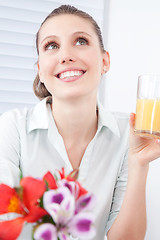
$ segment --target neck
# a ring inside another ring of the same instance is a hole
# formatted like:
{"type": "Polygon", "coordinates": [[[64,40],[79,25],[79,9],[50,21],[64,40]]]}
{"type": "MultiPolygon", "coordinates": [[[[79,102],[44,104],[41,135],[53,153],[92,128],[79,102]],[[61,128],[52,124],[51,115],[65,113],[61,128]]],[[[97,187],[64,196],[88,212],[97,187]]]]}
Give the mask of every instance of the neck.
{"type": "Polygon", "coordinates": [[[64,141],[68,145],[72,146],[78,143],[79,144],[84,143],[92,141],[91,140],[94,136],[97,130],[97,119],[96,102],[96,98],[91,98],[93,99],[86,99],[67,102],[68,101],[60,101],[56,99],[53,99],[52,109],[52,113],[54,117],[57,128],[64,141]]]}

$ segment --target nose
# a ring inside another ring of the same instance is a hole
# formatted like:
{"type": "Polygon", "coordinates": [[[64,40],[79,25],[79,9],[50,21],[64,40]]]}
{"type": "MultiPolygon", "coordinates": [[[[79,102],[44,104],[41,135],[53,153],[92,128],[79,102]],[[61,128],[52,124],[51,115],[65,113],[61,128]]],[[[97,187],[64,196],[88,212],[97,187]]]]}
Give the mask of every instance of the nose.
{"type": "Polygon", "coordinates": [[[72,53],[70,52],[72,51],[67,50],[67,52],[63,47],[63,51],[61,48],[61,53],[59,57],[59,61],[61,64],[65,64],[66,62],[66,64],[71,63],[76,61],[75,55],[74,57],[72,53]]]}
{"type": "Polygon", "coordinates": [[[76,61],[75,60],[75,58],[73,57],[64,57],[60,59],[60,63],[65,64],[63,63],[68,63],[76,61]]]}

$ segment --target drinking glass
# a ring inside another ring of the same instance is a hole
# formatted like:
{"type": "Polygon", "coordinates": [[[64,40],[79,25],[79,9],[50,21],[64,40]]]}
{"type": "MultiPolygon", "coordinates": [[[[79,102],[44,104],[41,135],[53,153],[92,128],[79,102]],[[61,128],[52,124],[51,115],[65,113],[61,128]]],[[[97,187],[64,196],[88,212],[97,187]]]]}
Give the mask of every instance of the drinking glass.
{"type": "Polygon", "coordinates": [[[140,135],[149,137],[160,138],[160,75],[142,75],[138,77],[137,98],[136,111],[135,132],[135,133],[140,135]]]}

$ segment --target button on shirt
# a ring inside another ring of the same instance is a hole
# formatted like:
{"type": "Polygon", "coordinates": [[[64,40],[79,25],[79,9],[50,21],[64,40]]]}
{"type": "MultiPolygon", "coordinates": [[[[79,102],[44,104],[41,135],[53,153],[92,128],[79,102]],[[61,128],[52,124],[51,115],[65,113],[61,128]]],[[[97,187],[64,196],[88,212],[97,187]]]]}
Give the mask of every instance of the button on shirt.
{"type": "MultiPolygon", "coordinates": [[[[19,185],[20,168],[24,176],[42,177],[48,171],[54,173],[58,169],[65,168],[66,174],[73,170],[67,154],[63,140],[57,129],[52,113],[48,97],[37,104],[34,108],[21,110],[15,109],[5,113],[0,118],[0,181],[11,186],[15,186],[19,185]]],[[[87,147],[82,159],[79,169],[79,175],[78,180],[89,192],[93,192],[96,197],[96,206],[93,211],[95,216],[96,236],[93,240],[102,240],[107,239],[106,234],[107,233],[118,214],[123,200],[127,182],[127,163],[128,141],[128,115],[120,113],[111,113],[105,110],[98,101],[98,128],[94,137],[87,147]]],[[[28,240],[31,239],[31,232],[24,227],[22,234],[18,239],[28,240]]]]}

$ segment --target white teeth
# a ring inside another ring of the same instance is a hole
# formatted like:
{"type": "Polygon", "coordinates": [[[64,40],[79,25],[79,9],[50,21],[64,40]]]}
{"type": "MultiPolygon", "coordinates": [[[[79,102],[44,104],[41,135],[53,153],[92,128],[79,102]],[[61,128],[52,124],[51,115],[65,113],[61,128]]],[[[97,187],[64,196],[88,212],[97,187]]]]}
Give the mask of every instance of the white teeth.
{"type": "Polygon", "coordinates": [[[83,71],[66,71],[68,72],[61,73],[59,76],[60,79],[68,78],[76,76],[79,76],[83,74],[83,71]]]}

